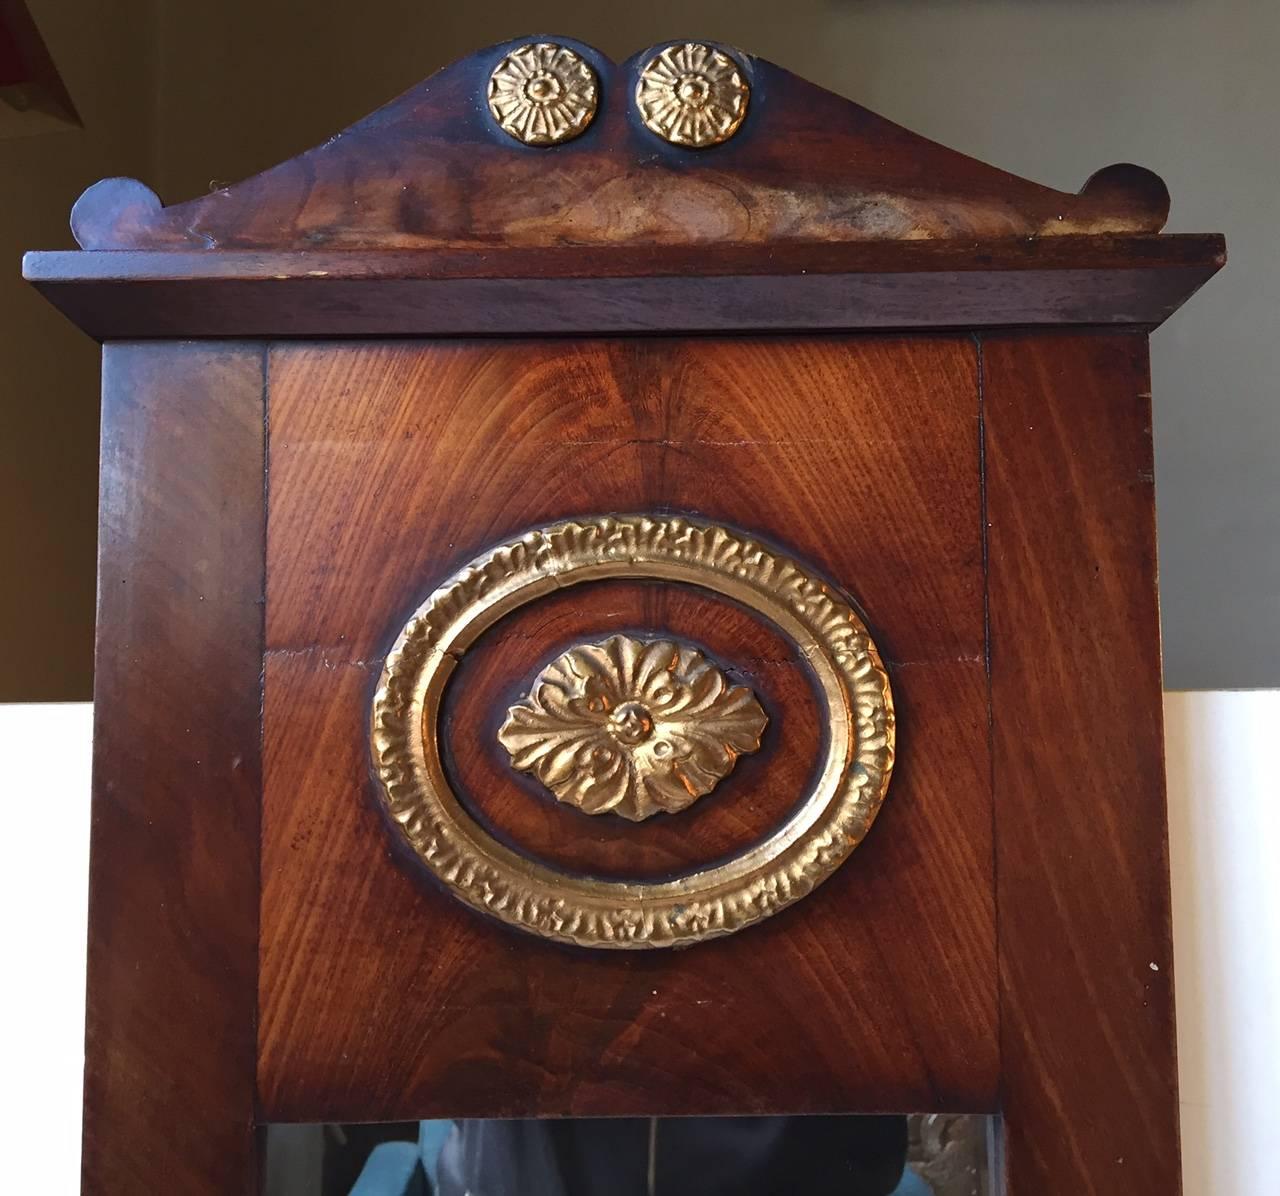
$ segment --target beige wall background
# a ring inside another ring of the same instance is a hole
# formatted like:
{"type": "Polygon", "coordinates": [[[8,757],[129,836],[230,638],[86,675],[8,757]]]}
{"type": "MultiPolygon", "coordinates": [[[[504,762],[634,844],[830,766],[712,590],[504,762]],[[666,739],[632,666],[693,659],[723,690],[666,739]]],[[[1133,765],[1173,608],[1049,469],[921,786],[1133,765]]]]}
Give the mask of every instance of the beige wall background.
{"type": "Polygon", "coordinates": [[[90,695],[95,577],[98,349],[25,285],[20,278],[20,253],[32,247],[70,247],[69,206],[81,190],[103,174],[150,172],[154,106],[152,79],[155,39],[151,4],[130,0],[96,0],[86,3],[48,0],[30,6],[86,127],[0,140],[0,662],[0,701],[86,698],[90,695]]]}
{"type": "Polygon", "coordinates": [[[87,697],[92,620],[96,352],[15,278],[20,249],[68,245],[65,218],[82,186],[105,174],[137,174],[172,203],[264,168],[330,136],[457,56],[521,33],[565,33],[621,59],[659,39],[682,36],[722,40],[780,63],[938,141],[1045,184],[1074,191],[1099,166],[1130,159],[1160,172],[1174,196],[1170,231],[1224,231],[1232,254],[1229,268],[1152,339],[1167,684],[1172,688],[1250,687],[1280,684],[1280,242],[1274,233],[1280,222],[1280,6],[1260,0],[742,0],[653,0],[642,6],[566,0],[533,8],[507,0],[461,6],[402,0],[257,0],[198,5],[156,0],[42,1],[31,5],[85,122],[84,130],[0,144],[0,247],[11,267],[0,272],[0,350],[9,364],[0,386],[5,422],[0,545],[12,582],[0,588],[0,700],[87,697]]]}

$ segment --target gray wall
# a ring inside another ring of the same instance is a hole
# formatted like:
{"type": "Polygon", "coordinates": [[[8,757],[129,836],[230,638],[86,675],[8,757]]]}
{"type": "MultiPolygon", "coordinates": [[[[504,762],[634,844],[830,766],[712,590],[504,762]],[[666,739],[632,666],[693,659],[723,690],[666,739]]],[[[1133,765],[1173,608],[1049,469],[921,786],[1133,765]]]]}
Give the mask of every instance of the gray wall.
{"type": "MultiPolygon", "coordinates": [[[[661,38],[690,35],[723,40],[773,60],[941,142],[1048,185],[1075,191],[1098,166],[1128,159],[1150,167],[1166,178],[1174,199],[1170,231],[1224,231],[1232,264],[1152,339],[1167,683],[1172,688],[1280,686],[1280,405],[1274,400],[1280,355],[1278,312],[1280,185],[1280,7],[1263,0],[822,0],[653,1],[631,6],[574,0],[537,7],[500,0],[470,6],[372,0],[314,0],[305,7],[277,0],[225,0],[217,5],[159,4],[151,182],[170,203],[263,168],[323,139],[457,56],[522,32],[561,32],[581,38],[619,59],[661,38]]],[[[28,350],[22,369],[29,376],[46,361],[47,350],[28,350]]],[[[51,199],[65,212],[75,195],[70,189],[51,199]]],[[[124,150],[111,171],[135,169],[124,150]]],[[[50,518],[30,505],[32,520],[50,518]]]]}

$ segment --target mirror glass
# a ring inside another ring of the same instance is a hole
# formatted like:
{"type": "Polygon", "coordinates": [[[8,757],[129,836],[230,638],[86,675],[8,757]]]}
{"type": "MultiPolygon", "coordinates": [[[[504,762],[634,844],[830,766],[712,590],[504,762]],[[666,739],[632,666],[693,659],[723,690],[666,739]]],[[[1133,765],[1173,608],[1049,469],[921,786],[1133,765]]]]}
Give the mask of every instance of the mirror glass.
{"type": "Polygon", "coordinates": [[[275,1125],[268,1128],[265,1196],[792,1196],[991,1196],[988,1160],[991,1119],[986,1116],[929,1114],[908,1116],[721,1117],[434,1121],[355,1125],[275,1125]]]}

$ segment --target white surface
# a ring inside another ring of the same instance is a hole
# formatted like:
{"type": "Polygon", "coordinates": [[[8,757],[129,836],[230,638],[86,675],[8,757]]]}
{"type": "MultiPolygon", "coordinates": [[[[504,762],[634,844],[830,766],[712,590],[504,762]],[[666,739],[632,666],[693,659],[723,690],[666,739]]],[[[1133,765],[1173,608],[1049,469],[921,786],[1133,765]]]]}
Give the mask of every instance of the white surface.
{"type": "MultiPolygon", "coordinates": [[[[1186,1196],[1269,1196],[1280,1191],[1280,1154],[1272,1134],[1280,1113],[1280,771],[1273,745],[1280,731],[1280,691],[1173,693],[1166,698],[1178,1022],[1186,1196]]],[[[0,902],[10,974],[0,991],[5,1030],[0,1107],[12,1191],[59,1195],[78,1191],[91,708],[87,705],[0,706],[0,751],[5,785],[5,831],[0,840],[0,902]]]]}
{"type": "Polygon", "coordinates": [[[1280,1116],[1280,801],[1280,770],[1275,749],[1280,730],[1280,691],[1211,692],[1167,694],[1166,719],[1180,1082],[1186,1196],[1271,1196],[1280,1192],[1280,1155],[1274,1131],[1280,1116]]]}
{"type": "Polygon", "coordinates": [[[0,1067],[0,1126],[4,1126],[6,1191],[57,1196],[79,1192],[80,1108],[82,1089],[85,956],[87,917],[90,767],[92,706],[87,704],[0,705],[0,790],[4,824],[0,837],[0,921],[7,972],[0,984],[0,1016],[4,1030],[0,1067]]]}

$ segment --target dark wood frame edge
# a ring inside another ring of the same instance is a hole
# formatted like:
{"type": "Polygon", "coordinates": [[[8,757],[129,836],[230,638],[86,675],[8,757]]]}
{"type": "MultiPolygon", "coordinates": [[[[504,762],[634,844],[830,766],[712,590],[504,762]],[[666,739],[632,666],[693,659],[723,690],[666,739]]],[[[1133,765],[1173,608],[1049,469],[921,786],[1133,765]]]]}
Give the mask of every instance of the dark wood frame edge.
{"type": "Polygon", "coordinates": [[[82,1190],[92,1196],[177,1191],[197,1196],[256,1191],[259,1178],[256,1084],[261,707],[265,508],[263,500],[265,345],[119,344],[104,354],[101,508],[82,1190]]]}
{"type": "Polygon", "coordinates": [[[70,251],[30,253],[24,260],[24,276],[81,328],[100,340],[149,337],[317,337],[647,334],[772,331],[975,329],[1039,325],[1123,325],[1155,327],[1173,312],[1226,262],[1223,237],[1215,235],[1058,237],[1032,241],[753,246],[725,245],[539,250],[497,249],[491,254],[408,251],[311,253],[70,251]]]}
{"type": "Polygon", "coordinates": [[[1160,659],[1147,338],[1138,330],[996,335],[980,337],[987,535],[990,681],[1002,1105],[997,1169],[1008,1196],[1175,1196],[1181,1190],[1167,821],[1165,810],[1160,659]],[[1087,453],[1075,436],[1076,421],[1091,428],[1087,453]]]}

